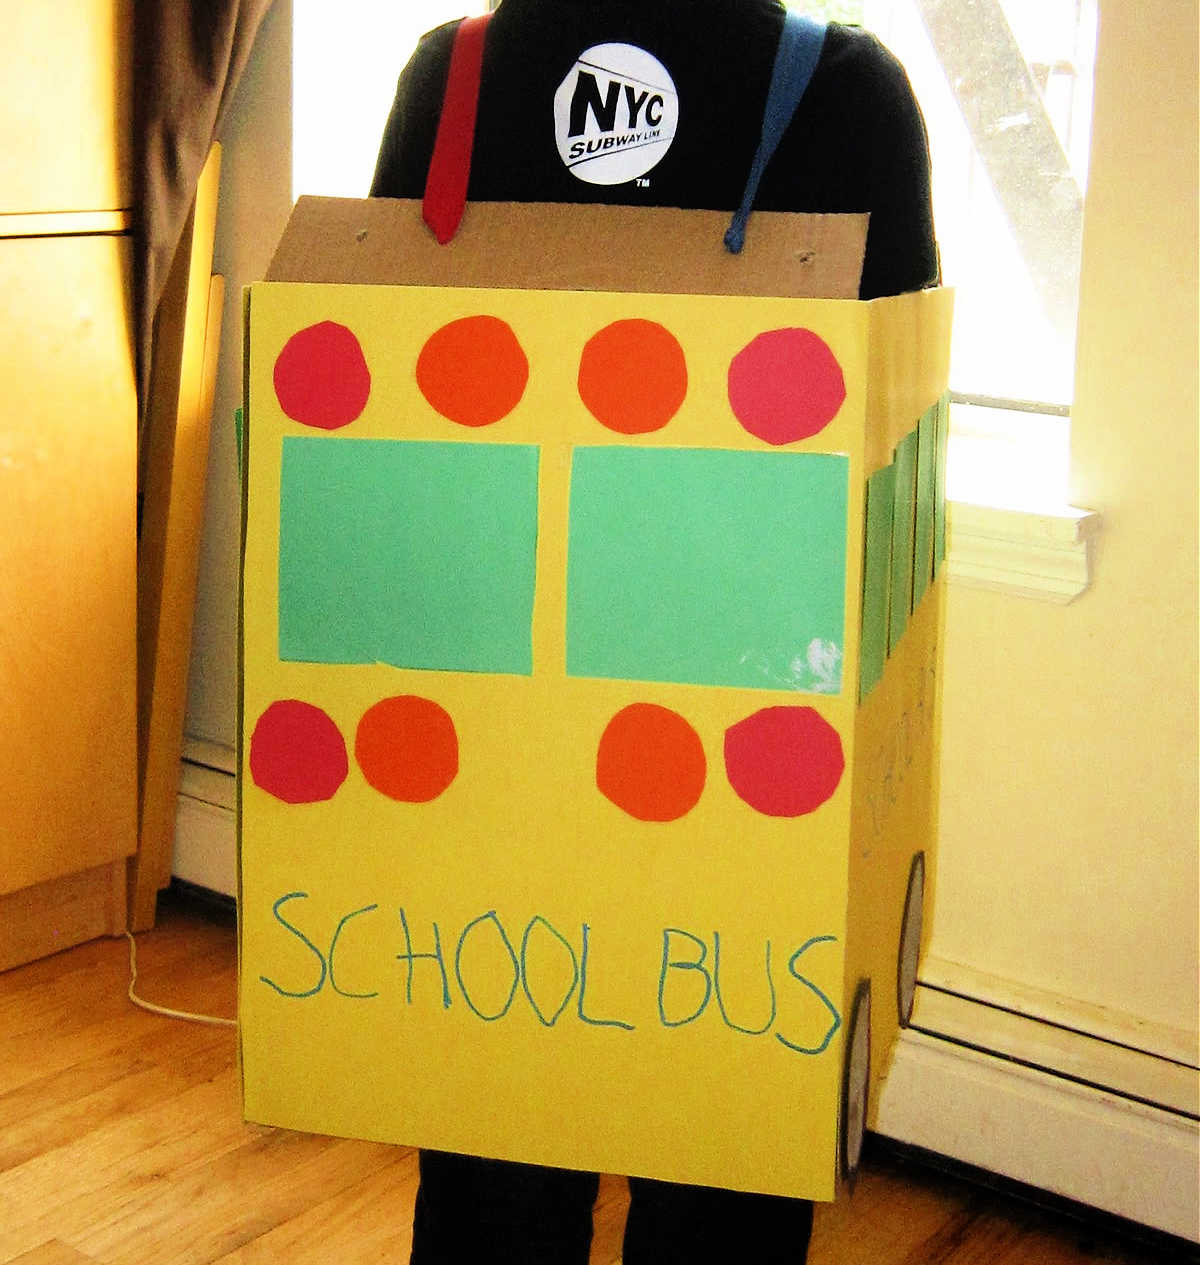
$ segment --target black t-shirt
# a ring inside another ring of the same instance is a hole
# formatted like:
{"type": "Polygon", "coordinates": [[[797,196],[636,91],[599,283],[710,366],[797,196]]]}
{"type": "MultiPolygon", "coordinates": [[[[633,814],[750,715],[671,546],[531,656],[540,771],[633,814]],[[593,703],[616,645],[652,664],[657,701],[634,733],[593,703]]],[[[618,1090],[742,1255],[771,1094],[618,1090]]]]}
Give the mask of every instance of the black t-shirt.
{"type": "MultiPolygon", "coordinates": [[[[468,200],[583,202],[731,210],[738,207],[761,131],[763,112],[785,10],[776,0],[504,0],[488,24],[468,200]]],[[[935,285],[939,274],[931,211],[928,150],[923,120],[902,67],[874,36],[858,28],[831,23],[813,78],[759,186],[757,210],[871,213],[860,295],[865,299],[935,285]]],[[[457,23],[449,23],[424,36],[400,77],[371,189],[372,196],[420,198],[424,191],[457,23]]]]}

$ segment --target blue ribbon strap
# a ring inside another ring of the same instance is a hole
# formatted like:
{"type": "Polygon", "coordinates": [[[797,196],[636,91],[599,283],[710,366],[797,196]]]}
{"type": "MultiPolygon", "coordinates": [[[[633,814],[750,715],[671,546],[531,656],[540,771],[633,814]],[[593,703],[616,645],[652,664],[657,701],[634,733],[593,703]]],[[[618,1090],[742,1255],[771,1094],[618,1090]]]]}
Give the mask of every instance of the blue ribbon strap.
{"type": "Polygon", "coordinates": [[[746,227],[762,176],[812,78],[824,43],[826,28],[823,23],[789,10],[786,14],[773,68],[764,114],[760,141],[752,162],[741,204],[734,214],[724,237],[725,246],[732,253],[740,253],[744,245],[746,227]]]}

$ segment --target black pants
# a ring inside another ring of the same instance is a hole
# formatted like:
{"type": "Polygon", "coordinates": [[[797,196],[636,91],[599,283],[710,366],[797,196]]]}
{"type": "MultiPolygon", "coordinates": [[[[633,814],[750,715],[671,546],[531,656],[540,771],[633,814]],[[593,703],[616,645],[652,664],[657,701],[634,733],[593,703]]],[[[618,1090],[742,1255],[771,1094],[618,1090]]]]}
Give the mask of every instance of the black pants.
{"type": "MultiPolygon", "coordinates": [[[[587,1265],[592,1231],[592,1208],[598,1190],[598,1175],[425,1151],[420,1154],[421,1180],[416,1203],[412,1265],[587,1265]]],[[[739,1260],[761,1265],[801,1265],[806,1259],[814,1212],[809,1201],[632,1178],[630,1182],[631,1200],[623,1251],[623,1265],[728,1265],[739,1260]]]]}

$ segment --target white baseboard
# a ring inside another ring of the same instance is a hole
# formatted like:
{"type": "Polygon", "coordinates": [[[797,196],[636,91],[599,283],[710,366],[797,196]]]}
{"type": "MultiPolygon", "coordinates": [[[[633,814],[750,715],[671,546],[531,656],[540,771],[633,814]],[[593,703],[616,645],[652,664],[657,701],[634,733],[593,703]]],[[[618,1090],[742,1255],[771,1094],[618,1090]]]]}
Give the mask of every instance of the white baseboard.
{"type": "MultiPolygon", "coordinates": [[[[884,1135],[1189,1240],[1200,1242],[1200,1125],[1197,1121],[1200,1081],[1188,1043],[1176,1035],[1125,1022],[1098,1032],[1086,1009],[1068,999],[1037,998],[1041,1014],[1031,1013],[1028,990],[931,960],[920,987],[912,1027],[902,1034],[874,1125],[884,1135]]],[[[234,779],[231,752],[188,748],[179,795],[173,874],[191,883],[232,896],[237,892],[234,779]]]]}
{"type": "Polygon", "coordinates": [[[879,1105],[877,1129],[882,1134],[1191,1241],[1200,1242],[1200,1174],[1198,1126],[1194,1120],[912,1030],[903,1033],[879,1105]]]}
{"type": "Polygon", "coordinates": [[[230,896],[237,894],[234,754],[225,748],[189,742],[182,765],[176,820],[172,875],[195,885],[230,896]]]}

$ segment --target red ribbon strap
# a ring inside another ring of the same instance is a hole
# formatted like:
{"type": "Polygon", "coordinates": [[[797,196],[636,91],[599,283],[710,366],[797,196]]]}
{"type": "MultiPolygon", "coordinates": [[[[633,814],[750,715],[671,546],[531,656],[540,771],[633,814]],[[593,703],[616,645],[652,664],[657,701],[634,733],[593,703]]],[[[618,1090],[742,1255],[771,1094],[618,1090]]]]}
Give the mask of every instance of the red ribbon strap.
{"type": "Polygon", "coordinates": [[[490,13],[462,20],[455,34],[442,109],[424,193],[423,218],[441,244],[449,242],[457,231],[465,208],[479,93],[485,30],[490,13]]]}

